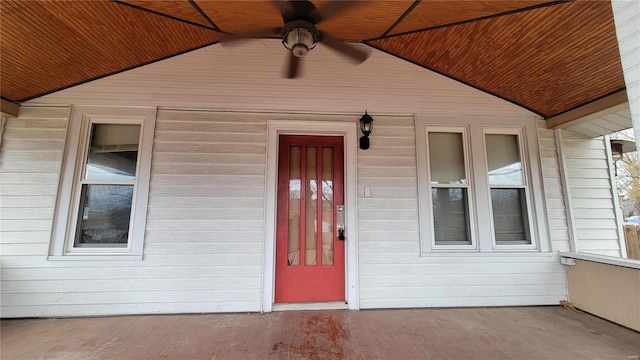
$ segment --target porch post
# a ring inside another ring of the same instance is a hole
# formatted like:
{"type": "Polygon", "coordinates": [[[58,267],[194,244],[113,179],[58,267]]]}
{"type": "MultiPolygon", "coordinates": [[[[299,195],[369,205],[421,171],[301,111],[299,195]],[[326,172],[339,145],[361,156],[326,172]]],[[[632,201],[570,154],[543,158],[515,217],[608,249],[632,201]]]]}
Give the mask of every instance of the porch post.
{"type": "Polygon", "coordinates": [[[625,83],[634,132],[634,136],[636,144],[637,150],[640,151],[640,1],[632,0],[612,0],[612,6],[619,48],[624,75],[625,83]]]}

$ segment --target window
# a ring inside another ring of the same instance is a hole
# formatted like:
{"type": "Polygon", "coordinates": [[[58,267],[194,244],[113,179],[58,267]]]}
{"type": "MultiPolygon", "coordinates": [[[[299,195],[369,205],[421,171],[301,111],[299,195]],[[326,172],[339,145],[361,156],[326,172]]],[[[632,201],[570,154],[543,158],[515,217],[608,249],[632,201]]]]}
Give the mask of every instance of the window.
{"type": "Polygon", "coordinates": [[[545,221],[536,209],[543,209],[542,191],[532,192],[531,187],[543,189],[541,179],[531,176],[539,167],[537,153],[537,125],[534,119],[515,119],[476,116],[468,119],[459,117],[435,118],[417,116],[416,121],[420,230],[421,247],[423,255],[432,252],[477,252],[481,253],[507,251],[549,251],[545,221]]]}
{"type": "Polygon", "coordinates": [[[129,233],[133,195],[134,191],[137,169],[138,150],[141,124],[101,123],[90,123],[89,138],[89,145],[83,158],[84,162],[84,170],[79,182],[78,191],[80,192],[77,209],[77,220],[74,241],[74,247],[127,247],[129,240],[129,233]]]}
{"type": "Polygon", "coordinates": [[[474,244],[472,233],[471,220],[469,212],[470,208],[469,183],[467,165],[466,146],[467,140],[466,129],[462,128],[455,129],[427,128],[428,170],[430,193],[430,200],[432,212],[432,247],[437,248],[446,248],[450,245],[472,248],[474,244]]]}
{"type": "Polygon", "coordinates": [[[494,241],[497,246],[504,245],[528,245],[532,244],[530,229],[528,198],[523,165],[523,160],[521,156],[520,137],[519,132],[493,133],[485,132],[485,144],[487,164],[488,169],[487,174],[490,194],[494,241]]]}
{"type": "Polygon", "coordinates": [[[62,257],[83,259],[104,256],[111,258],[118,256],[124,259],[141,259],[149,182],[150,164],[155,118],[155,109],[130,109],[77,107],[70,121],[66,152],[56,212],[50,258],[62,257]]]}

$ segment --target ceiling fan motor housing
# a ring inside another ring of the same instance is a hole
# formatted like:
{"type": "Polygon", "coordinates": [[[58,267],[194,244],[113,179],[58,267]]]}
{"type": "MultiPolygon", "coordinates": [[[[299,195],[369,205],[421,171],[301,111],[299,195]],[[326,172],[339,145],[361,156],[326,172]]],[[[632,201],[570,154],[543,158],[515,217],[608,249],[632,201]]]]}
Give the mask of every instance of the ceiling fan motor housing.
{"type": "Polygon", "coordinates": [[[293,20],[286,23],[282,29],[281,33],[283,44],[287,49],[291,50],[294,56],[299,57],[304,57],[309,51],[315,47],[320,37],[320,34],[315,25],[309,21],[303,20],[293,20]]]}

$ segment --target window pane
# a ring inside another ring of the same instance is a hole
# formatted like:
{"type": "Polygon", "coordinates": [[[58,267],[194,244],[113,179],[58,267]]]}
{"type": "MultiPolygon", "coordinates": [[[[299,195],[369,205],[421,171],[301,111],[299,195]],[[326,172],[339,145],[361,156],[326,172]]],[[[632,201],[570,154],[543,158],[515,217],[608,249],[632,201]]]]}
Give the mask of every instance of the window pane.
{"type": "Polygon", "coordinates": [[[131,213],[132,197],[134,189],[133,185],[86,185],[82,185],[77,230],[74,245],[76,247],[127,247],[129,227],[131,213]]]}
{"type": "Polygon", "coordinates": [[[496,243],[500,245],[519,244],[531,244],[526,201],[525,189],[491,189],[491,195],[496,243]]]}
{"type": "Polygon", "coordinates": [[[523,185],[523,178],[522,165],[519,148],[518,135],[502,134],[485,134],[489,176],[489,181],[490,185],[523,185]]]}
{"type": "Polygon", "coordinates": [[[470,228],[467,195],[467,188],[432,188],[435,241],[436,245],[442,245],[453,244],[457,245],[464,244],[471,244],[470,228]]]}
{"type": "Polygon", "coordinates": [[[466,184],[465,163],[462,134],[458,133],[430,132],[428,135],[428,141],[430,165],[430,179],[432,183],[445,184],[466,184]]]}
{"type": "Polygon", "coordinates": [[[140,131],[140,125],[130,124],[93,124],[85,177],[88,179],[135,179],[138,150],[140,131]]]}

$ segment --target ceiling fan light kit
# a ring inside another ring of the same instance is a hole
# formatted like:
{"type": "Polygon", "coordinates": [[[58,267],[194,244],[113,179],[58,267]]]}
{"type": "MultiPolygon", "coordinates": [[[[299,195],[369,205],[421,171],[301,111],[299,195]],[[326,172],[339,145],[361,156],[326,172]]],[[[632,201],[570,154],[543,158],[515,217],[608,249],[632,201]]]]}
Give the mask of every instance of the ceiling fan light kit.
{"type": "Polygon", "coordinates": [[[283,44],[287,49],[291,50],[293,55],[299,58],[303,57],[317,45],[320,35],[317,29],[313,23],[303,20],[294,20],[285,24],[281,31],[282,40],[283,44]]]}
{"type": "Polygon", "coordinates": [[[349,1],[328,1],[318,8],[309,0],[291,0],[287,1],[271,0],[272,5],[280,11],[284,25],[278,29],[271,28],[243,34],[244,35],[226,33],[220,36],[227,41],[237,41],[242,38],[261,38],[266,37],[270,38],[274,35],[280,35],[284,47],[290,51],[283,77],[290,79],[298,77],[301,59],[320,42],[339,54],[358,64],[363,62],[369,57],[369,51],[360,48],[324,32],[320,31],[316,26],[323,21],[336,15],[357,3],[349,1]]]}

